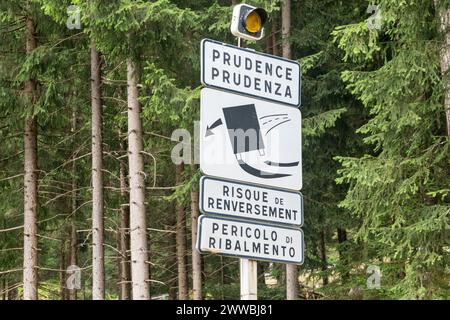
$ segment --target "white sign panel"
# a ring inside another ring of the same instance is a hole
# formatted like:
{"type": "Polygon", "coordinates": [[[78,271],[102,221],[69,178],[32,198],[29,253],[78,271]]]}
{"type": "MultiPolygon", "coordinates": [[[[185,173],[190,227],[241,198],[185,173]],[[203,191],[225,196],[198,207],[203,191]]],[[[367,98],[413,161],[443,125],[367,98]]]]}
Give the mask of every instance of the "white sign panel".
{"type": "Polygon", "coordinates": [[[201,80],[204,85],[215,88],[239,93],[290,105],[296,107],[300,105],[300,99],[301,95],[300,86],[301,76],[300,65],[295,61],[285,59],[275,56],[256,52],[252,50],[241,48],[207,39],[201,41],[201,80]]]}
{"type": "Polygon", "coordinates": [[[197,248],[200,252],[204,253],[208,252],[223,255],[258,260],[262,260],[296,264],[302,264],[304,259],[303,232],[299,229],[294,229],[234,220],[218,218],[206,216],[201,216],[199,220],[197,248]]]}
{"type": "Polygon", "coordinates": [[[235,182],[205,176],[200,179],[200,212],[207,214],[214,214],[254,219],[275,223],[279,223],[300,226],[303,224],[303,202],[302,195],[298,192],[290,191],[235,182]]]}
{"type": "Polygon", "coordinates": [[[200,168],[203,174],[229,179],[295,190],[300,190],[302,186],[301,135],[301,114],[298,109],[279,104],[207,88],[201,90],[200,148],[200,168]]]}

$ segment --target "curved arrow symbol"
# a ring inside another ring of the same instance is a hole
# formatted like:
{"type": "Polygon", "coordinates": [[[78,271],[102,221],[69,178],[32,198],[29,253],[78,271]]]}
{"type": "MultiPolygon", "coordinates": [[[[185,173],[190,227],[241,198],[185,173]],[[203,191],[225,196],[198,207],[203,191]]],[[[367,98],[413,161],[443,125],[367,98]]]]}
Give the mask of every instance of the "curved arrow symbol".
{"type": "Polygon", "coordinates": [[[211,126],[207,126],[205,137],[207,137],[214,134],[214,133],[211,131],[215,128],[223,124],[221,118],[220,118],[214,122],[211,126]]]}
{"type": "Polygon", "coordinates": [[[290,176],[292,175],[290,174],[272,173],[263,171],[255,168],[249,165],[243,161],[242,160],[238,160],[239,166],[246,172],[252,175],[257,177],[266,179],[279,178],[290,176]]]}

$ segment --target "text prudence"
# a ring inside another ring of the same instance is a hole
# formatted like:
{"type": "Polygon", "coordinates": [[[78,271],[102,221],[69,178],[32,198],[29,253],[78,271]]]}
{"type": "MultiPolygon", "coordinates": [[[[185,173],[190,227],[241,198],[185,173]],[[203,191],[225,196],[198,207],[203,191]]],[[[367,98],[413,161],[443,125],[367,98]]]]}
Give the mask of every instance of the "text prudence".
{"type": "Polygon", "coordinates": [[[211,67],[211,80],[219,80],[223,83],[229,84],[255,90],[265,94],[271,94],[286,98],[292,98],[292,88],[285,83],[292,80],[292,68],[279,65],[274,66],[273,64],[259,60],[256,58],[243,57],[239,55],[226,52],[221,52],[218,50],[213,50],[213,62],[217,62],[224,66],[231,67],[226,69],[211,67]]]}

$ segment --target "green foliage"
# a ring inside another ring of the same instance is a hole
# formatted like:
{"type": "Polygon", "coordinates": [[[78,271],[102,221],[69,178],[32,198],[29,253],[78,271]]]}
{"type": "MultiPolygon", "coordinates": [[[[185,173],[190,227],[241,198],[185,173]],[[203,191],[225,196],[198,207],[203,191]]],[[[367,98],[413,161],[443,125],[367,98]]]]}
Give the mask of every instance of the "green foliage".
{"type": "Polygon", "coordinates": [[[361,64],[353,70],[343,72],[342,77],[350,91],[359,99],[370,114],[370,119],[356,131],[364,136],[364,142],[371,147],[372,152],[361,157],[335,157],[342,165],[337,182],[349,185],[345,199],[339,204],[361,220],[362,224],[356,231],[355,238],[365,242],[376,251],[367,256],[365,260],[390,258],[403,268],[403,275],[386,284],[390,290],[389,295],[405,298],[447,298],[441,278],[448,278],[448,255],[445,248],[448,244],[448,220],[450,216],[450,208],[448,195],[449,175],[448,167],[450,151],[448,137],[444,137],[443,110],[443,89],[439,68],[438,26],[431,21],[439,21],[429,3],[422,1],[403,2],[394,6],[391,1],[382,1],[383,15],[386,21],[379,36],[375,38],[354,27],[339,28],[334,34],[341,48],[346,52],[345,58],[361,64]]]}
{"type": "Polygon", "coordinates": [[[148,64],[144,69],[144,76],[143,74],[144,83],[151,91],[151,95],[141,97],[144,107],[144,116],[150,120],[157,120],[161,123],[171,127],[175,127],[188,128],[192,125],[193,121],[199,117],[199,103],[200,87],[193,89],[187,88],[181,89],[177,87],[175,78],[169,78],[163,69],[159,69],[153,64],[148,64]]]}
{"type": "Polygon", "coordinates": [[[320,113],[321,114],[304,119],[302,124],[303,128],[302,132],[305,137],[311,137],[320,136],[324,134],[328,128],[334,127],[336,123],[337,119],[340,119],[341,115],[347,111],[344,107],[339,109],[336,109],[320,113]]]}

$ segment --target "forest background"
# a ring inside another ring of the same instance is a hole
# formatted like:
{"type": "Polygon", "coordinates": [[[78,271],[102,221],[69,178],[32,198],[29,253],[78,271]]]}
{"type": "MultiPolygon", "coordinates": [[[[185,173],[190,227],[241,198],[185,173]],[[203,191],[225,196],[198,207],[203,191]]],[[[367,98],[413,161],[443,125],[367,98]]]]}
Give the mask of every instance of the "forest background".
{"type": "MultiPolygon", "coordinates": [[[[194,136],[194,121],[199,120],[200,64],[200,42],[203,37],[236,44],[229,30],[233,1],[179,0],[0,0],[0,299],[239,299],[239,260],[210,254],[201,256],[194,248],[198,210],[198,165],[172,163],[171,151],[179,143],[170,136],[175,129],[184,128],[194,136]]],[[[246,47],[299,61],[302,69],[302,114],[305,263],[294,270],[277,263],[258,262],[258,294],[261,299],[446,299],[450,296],[449,240],[450,200],[450,0],[381,0],[375,1],[251,0],[247,3],[265,8],[270,15],[263,41],[245,43],[246,47]]]]}

